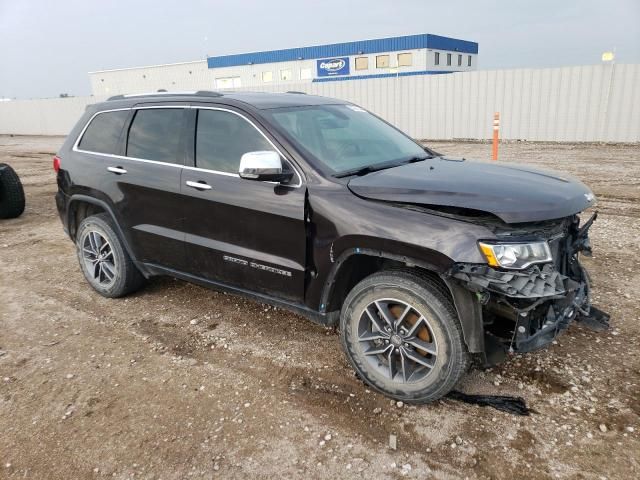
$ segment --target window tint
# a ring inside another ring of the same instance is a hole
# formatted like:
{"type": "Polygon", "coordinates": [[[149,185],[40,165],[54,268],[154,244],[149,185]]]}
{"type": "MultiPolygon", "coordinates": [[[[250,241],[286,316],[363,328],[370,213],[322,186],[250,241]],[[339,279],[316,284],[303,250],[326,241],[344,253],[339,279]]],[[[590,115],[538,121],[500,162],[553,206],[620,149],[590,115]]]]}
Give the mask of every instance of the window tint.
{"type": "Polygon", "coordinates": [[[452,56],[452,54],[448,53],[447,56],[447,66],[451,66],[452,56]]]}
{"type": "Polygon", "coordinates": [[[462,66],[462,55],[459,54],[458,57],[458,66],[462,66]]]}
{"type": "Polygon", "coordinates": [[[117,111],[101,113],[95,116],[84,133],[78,147],[83,150],[100,153],[111,154],[119,154],[119,139],[126,120],[130,112],[126,110],[123,111],[117,111]]]}
{"type": "Polygon", "coordinates": [[[435,52],[434,55],[434,63],[435,65],[439,65],[440,63],[440,54],[439,52],[435,52]]]}
{"type": "Polygon", "coordinates": [[[274,149],[262,134],[242,117],[226,111],[198,109],[195,161],[196,159],[196,167],[218,171],[237,174],[241,156],[245,153],[255,151],[273,151],[274,149]]]}
{"type": "Polygon", "coordinates": [[[472,65],[472,59],[471,55],[468,55],[468,66],[471,67],[472,65]]]}
{"type": "Polygon", "coordinates": [[[178,150],[184,110],[179,108],[172,109],[142,109],[137,111],[129,131],[127,150],[127,156],[137,158],[170,163],[181,163],[178,150]]]}

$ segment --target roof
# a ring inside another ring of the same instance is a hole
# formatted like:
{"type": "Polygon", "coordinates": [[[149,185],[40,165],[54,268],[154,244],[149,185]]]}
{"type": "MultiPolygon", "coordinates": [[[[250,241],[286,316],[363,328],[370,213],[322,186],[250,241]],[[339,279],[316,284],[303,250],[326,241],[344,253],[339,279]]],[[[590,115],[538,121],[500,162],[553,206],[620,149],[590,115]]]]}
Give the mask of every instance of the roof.
{"type": "Polygon", "coordinates": [[[305,59],[316,59],[365,54],[426,48],[478,54],[478,43],[430,34],[418,34],[414,35],[322,45],[248,53],[208,57],[207,62],[209,68],[215,68],[254,64],[272,63],[305,59]]]}
{"type": "Polygon", "coordinates": [[[118,95],[110,98],[101,104],[110,108],[114,105],[112,101],[119,103],[136,104],[150,102],[156,103],[194,102],[231,103],[239,102],[247,104],[257,109],[265,109],[300,106],[331,104],[344,104],[348,102],[332,98],[305,94],[297,92],[285,93],[245,92],[232,92],[224,93],[208,91],[199,91],[197,92],[156,92],[144,94],[118,95]]]}

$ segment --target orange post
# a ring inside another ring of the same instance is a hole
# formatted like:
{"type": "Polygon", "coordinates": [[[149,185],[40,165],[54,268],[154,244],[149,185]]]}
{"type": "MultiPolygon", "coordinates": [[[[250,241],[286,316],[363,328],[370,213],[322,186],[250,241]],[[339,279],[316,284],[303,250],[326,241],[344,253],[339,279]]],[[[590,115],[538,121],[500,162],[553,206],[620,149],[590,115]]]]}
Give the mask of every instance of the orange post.
{"type": "Polygon", "coordinates": [[[496,161],[498,158],[498,153],[499,131],[499,125],[500,121],[499,119],[500,115],[498,111],[494,113],[493,128],[493,132],[492,155],[492,160],[496,161]]]}

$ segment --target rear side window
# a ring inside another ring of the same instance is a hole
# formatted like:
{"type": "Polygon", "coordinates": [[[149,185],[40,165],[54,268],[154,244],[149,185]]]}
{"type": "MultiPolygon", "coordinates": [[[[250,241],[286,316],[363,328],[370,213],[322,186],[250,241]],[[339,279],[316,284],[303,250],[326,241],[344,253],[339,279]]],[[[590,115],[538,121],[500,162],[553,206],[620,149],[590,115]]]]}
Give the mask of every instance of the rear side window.
{"type": "Polygon", "coordinates": [[[245,153],[255,151],[274,151],[274,149],[264,136],[253,126],[247,121],[238,115],[225,111],[198,109],[196,145],[196,166],[200,168],[237,174],[241,157],[245,153]]]}
{"type": "Polygon", "coordinates": [[[184,109],[178,108],[170,108],[166,109],[141,109],[137,111],[129,130],[127,149],[127,156],[135,158],[151,160],[169,163],[182,163],[179,153],[180,138],[183,121],[183,115],[184,109]]]}
{"type": "Polygon", "coordinates": [[[122,111],[116,111],[100,113],[95,116],[85,131],[77,148],[87,151],[108,154],[119,154],[119,139],[129,113],[126,109],[122,111]]]}

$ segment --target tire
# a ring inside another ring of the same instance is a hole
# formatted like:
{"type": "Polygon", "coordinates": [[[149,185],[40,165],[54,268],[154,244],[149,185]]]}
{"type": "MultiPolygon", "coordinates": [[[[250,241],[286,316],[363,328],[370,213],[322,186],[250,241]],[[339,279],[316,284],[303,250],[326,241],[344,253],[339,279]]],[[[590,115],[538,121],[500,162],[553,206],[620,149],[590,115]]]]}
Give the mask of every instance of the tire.
{"type": "Polygon", "coordinates": [[[0,218],[3,219],[17,218],[25,211],[25,197],[23,187],[18,176],[11,166],[4,164],[0,164],[0,218]]]}
{"type": "Polygon", "coordinates": [[[139,289],[144,283],[145,279],[132,261],[115,230],[111,217],[107,213],[86,217],[79,225],[76,237],[76,247],[79,264],[88,283],[99,293],[104,297],[113,298],[122,297],[139,289]],[[101,257],[96,252],[101,253],[101,257]]]}
{"type": "Polygon", "coordinates": [[[462,329],[456,312],[446,290],[433,280],[408,271],[388,271],[373,274],[356,285],[347,297],[343,305],[340,322],[342,344],[349,362],[364,381],[374,389],[392,398],[409,403],[426,403],[436,401],[448,393],[458,382],[468,370],[471,360],[463,339],[462,329]],[[396,325],[397,320],[402,319],[396,327],[389,327],[389,323],[385,321],[383,311],[390,315],[391,324],[396,325]],[[382,333],[382,327],[391,328],[391,332],[382,333]]]}

